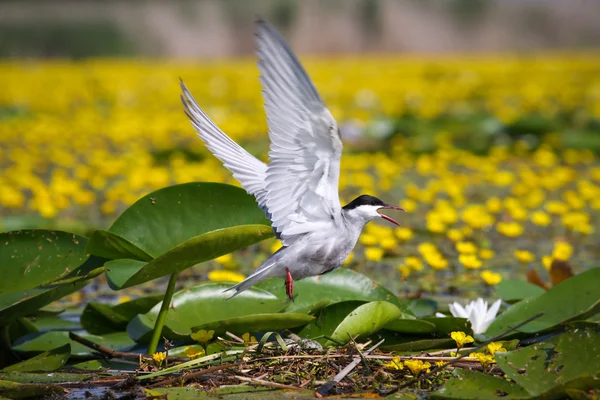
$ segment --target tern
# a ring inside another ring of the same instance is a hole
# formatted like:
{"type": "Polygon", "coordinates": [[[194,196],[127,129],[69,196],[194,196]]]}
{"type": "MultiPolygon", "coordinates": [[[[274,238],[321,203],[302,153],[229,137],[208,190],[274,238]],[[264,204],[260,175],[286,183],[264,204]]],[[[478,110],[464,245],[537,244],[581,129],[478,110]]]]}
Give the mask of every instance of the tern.
{"type": "Polygon", "coordinates": [[[258,20],[257,53],[270,139],[269,164],[264,163],[253,156],[227,136],[198,105],[182,80],[182,101],[192,125],[208,148],[233,175],[247,192],[255,197],[259,206],[270,220],[276,237],[281,240],[283,246],[245,279],[227,290],[235,290],[233,297],[254,285],[271,277],[285,278],[286,295],[293,301],[294,281],[326,273],[340,266],[353,250],[364,226],[372,220],[383,219],[399,226],[393,218],[380,213],[383,209],[404,210],[365,193],[342,207],[339,200],[338,187],[342,146],[340,130],[304,69],[281,35],[267,22],[258,20]]]}

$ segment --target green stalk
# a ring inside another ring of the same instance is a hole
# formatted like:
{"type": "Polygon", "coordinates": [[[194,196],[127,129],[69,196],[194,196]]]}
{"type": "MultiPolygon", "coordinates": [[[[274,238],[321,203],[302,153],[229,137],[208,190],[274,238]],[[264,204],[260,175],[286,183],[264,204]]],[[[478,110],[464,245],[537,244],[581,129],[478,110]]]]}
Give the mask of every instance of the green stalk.
{"type": "Polygon", "coordinates": [[[152,337],[148,346],[147,354],[151,355],[155,353],[160,339],[161,337],[162,331],[166,318],[171,302],[174,291],[176,281],[177,277],[177,273],[173,273],[170,277],[166,292],[158,315],[155,324],[153,331],[152,337]]]}

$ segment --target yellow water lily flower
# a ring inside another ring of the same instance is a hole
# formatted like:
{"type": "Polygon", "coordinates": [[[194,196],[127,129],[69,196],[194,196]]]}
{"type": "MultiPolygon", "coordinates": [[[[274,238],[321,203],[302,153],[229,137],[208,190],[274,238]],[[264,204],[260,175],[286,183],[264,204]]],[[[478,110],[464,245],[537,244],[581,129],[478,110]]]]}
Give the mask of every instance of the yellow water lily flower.
{"type": "Polygon", "coordinates": [[[475,342],[474,341],[473,337],[461,331],[455,331],[450,333],[450,335],[452,339],[456,342],[457,346],[457,348],[461,348],[466,344],[471,343],[475,342]]]}
{"type": "Polygon", "coordinates": [[[492,342],[487,345],[487,349],[491,356],[494,356],[496,352],[504,352],[508,351],[504,348],[502,343],[496,342],[492,342]]]}
{"type": "Polygon", "coordinates": [[[392,360],[387,363],[383,364],[386,369],[397,370],[401,370],[405,367],[399,356],[394,356],[392,360]]]}
{"type": "Polygon", "coordinates": [[[404,362],[404,366],[410,370],[412,374],[416,376],[417,375],[423,371],[428,372],[432,365],[428,362],[424,362],[421,360],[405,360],[404,362]]]}
{"type": "Polygon", "coordinates": [[[496,285],[502,281],[502,276],[501,274],[492,272],[492,271],[487,270],[482,272],[480,275],[481,278],[487,285],[492,286],[496,285]]]}

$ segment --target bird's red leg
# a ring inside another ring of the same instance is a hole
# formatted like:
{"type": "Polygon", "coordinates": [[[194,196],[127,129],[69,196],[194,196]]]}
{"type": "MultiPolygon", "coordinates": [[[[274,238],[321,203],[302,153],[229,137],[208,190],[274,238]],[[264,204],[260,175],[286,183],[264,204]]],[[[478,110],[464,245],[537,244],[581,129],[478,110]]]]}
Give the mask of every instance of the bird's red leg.
{"type": "Polygon", "coordinates": [[[286,267],[286,270],[287,276],[285,280],[285,285],[287,297],[288,296],[293,302],[294,298],[293,294],[294,284],[293,279],[291,274],[289,268],[286,267]]]}

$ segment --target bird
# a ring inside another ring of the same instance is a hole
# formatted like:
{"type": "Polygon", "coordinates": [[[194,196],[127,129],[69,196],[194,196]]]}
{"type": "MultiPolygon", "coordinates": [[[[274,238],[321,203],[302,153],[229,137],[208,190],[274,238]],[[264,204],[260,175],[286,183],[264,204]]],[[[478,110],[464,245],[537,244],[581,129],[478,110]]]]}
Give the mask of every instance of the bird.
{"type": "Polygon", "coordinates": [[[354,248],[365,225],[370,221],[382,219],[396,225],[401,225],[392,218],[381,213],[382,210],[405,210],[367,194],[360,195],[345,206],[341,206],[338,191],[342,145],[341,134],[335,119],[325,105],[312,82],[296,56],[280,34],[266,21],[257,19],[257,54],[270,142],[269,164],[260,161],[226,135],[199,106],[185,84],[180,79],[181,97],[185,111],[194,129],[210,151],[219,159],[246,191],[253,196],[270,221],[275,235],[283,245],[243,281],[227,289],[234,292],[232,298],[256,284],[272,277],[284,278],[286,295],[294,301],[294,281],[330,272],[342,264],[354,248]]]}

